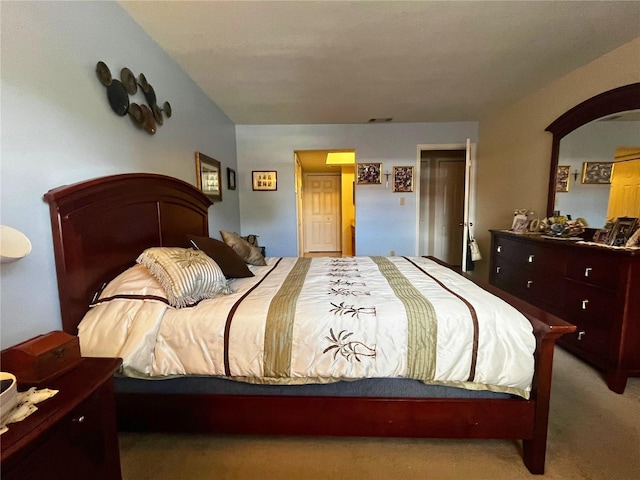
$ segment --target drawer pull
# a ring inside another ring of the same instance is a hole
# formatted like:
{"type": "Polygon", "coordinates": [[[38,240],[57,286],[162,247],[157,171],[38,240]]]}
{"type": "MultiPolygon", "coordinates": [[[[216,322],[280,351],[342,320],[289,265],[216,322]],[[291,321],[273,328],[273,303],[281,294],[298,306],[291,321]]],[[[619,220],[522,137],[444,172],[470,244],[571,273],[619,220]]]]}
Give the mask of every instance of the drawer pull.
{"type": "Polygon", "coordinates": [[[587,308],[587,304],[588,306],[589,300],[587,299],[583,300],[582,301],[582,310],[586,310],[587,308]]]}
{"type": "Polygon", "coordinates": [[[72,420],[72,423],[76,423],[79,424],[84,423],[85,419],[85,417],[86,416],[82,415],[78,417],[74,417],[72,420]]]}
{"type": "Polygon", "coordinates": [[[531,288],[532,284],[533,286],[533,281],[529,280],[528,282],[527,280],[527,288],[531,288]]]}
{"type": "Polygon", "coordinates": [[[579,331],[578,334],[578,338],[577,338],[580,342],[582,339],[582,337],[587,333],[584,331],[579,331]]]}
{"type": "Polygon", "coordinates": [[[585,270],[584,275],[585,277],[589,277],[589,275],[592,270],[592,268],[590,267],[586,267],[585,270]]]}
{"type": "Polygon", "coordinates": [[[501,267],[499,266],[497,267],[496,268],[496,272],[498,275],[501,271],[501,267]]]}
{"type": "Polygon", "coordinates": [[[534,255],[529,255],[528,259],[528,263],[533,263],[534,259],[534,255]]]}
{"type": "Polygon", "coordinates": [[[500,253],[502,252],[502,246],[500,245],[498,245],[496,249],[497,252],[500,253]]]}

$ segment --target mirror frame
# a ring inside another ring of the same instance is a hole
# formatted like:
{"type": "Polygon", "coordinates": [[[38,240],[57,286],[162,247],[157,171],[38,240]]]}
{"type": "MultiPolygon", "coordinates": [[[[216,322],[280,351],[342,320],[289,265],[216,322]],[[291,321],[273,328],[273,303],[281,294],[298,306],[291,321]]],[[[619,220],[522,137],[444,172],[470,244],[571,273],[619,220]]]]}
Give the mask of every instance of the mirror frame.
{"type": "Polygon", "coordinates": [[[584,101],[566,112],[549,125],[545,130],[553,134],[547,208],[547,217],[552,216],[555,209],[556,185],[556,177],[559,159],[560,140],[565,136],[580,127],[592,121],[605,116],[624,111],[640,109],[640,82],[619,87],[602,93],[584,101]]]}

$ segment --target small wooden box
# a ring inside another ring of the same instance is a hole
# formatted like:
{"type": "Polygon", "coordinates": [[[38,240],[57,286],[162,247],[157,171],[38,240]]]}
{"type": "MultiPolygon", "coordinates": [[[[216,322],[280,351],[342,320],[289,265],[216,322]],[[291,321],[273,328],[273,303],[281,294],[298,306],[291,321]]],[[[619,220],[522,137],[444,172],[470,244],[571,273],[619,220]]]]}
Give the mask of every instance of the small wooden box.
{"type": "Polygon", "coordinates": [[[20,386],[40,385],[72,369],[81,361],[81,357],[78,337],[66,333],[62,331],[55,331],[33,338],[2,351],[1,357],[2,369],[15,375],[20,386]]]}

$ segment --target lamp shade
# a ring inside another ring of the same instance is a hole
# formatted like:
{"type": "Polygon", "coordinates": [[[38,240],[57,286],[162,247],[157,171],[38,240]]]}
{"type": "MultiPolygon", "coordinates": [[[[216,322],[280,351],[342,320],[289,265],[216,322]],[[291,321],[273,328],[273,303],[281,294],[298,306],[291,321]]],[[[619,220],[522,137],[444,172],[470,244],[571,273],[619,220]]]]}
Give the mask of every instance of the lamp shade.
{"type": "Polygon", "coordinates": [[[17,260],[26,256],[31,252],[31,243],[27,237],[21,232],[11,227],[0,225],[0,262],[5,263],[17,260]]]}

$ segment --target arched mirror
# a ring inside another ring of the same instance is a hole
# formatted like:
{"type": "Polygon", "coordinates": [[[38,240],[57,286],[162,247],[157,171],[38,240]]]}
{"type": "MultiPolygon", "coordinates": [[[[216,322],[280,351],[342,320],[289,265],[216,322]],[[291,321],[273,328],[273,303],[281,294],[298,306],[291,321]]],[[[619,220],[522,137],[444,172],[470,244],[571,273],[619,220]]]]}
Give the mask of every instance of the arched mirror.
{"type": "Polygon", "coordinates": [[[631,161],[635,154],[627,147],[640,147],[640,83],[634,83],[602,93],[583,102],[565,113],[545,129],[553,134],[552,150],[547,209],[547,216],[551,216],[555,211],[586,219],[590,227],[599,228],[606,223],[611,185],[607,176],[617,161],[631,161]]]}

